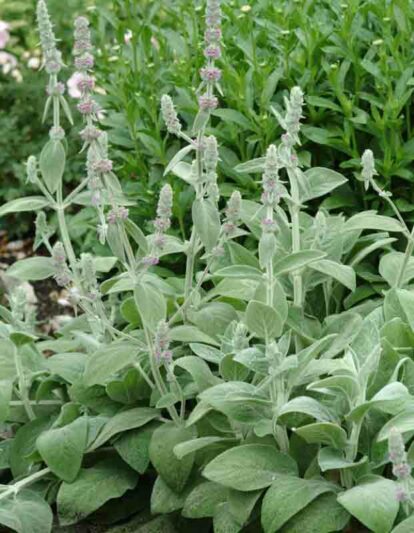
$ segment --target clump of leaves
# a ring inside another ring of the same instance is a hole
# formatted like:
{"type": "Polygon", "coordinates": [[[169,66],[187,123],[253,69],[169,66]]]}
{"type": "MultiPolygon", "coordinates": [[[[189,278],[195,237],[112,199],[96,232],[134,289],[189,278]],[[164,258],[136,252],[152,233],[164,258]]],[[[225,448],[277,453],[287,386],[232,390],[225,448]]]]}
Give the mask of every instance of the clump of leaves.
{"type": "Polygon", "coordinates": [[[51,530],[54,510],[62,527],[86,520],[111,524],[131,519],[131,527],[160,528],[164,531],[200,530],[229,531],[345,531],[353,519],[375,532],[408,531],[412,522],[411,447],[406,451],[414,429],[413,374],[414,297],[411,289],[414,240],[391,197],[377,185],[373,153],[364,153],[360,178],[396,213],[394,218],[367,211],[348,218],[319,209],[311,216],[308,206],[346,182],[341,174],[321,166],[303,170],[300,146],[305,97],[298,86],[285,95],[284,109],[275,114],[284,134],[259,158],[244,163],[250,172],[261,175],[261,202],[245,199],[235,190],[224,206],[217,186],[218,140],[207,129],[218,100],[221,10],[219,0],[207,0],[205,57],[196,118],[190,130],[184,127],[171,99],[165,94],[160,105],[167,128],[183,144],[165,169],[194,188],[190,237],[186,242],[172,234],[173,190],[167,182],[161,191],[151,234],[147,235],[129,219],[128,205],[113,169],[106,135],[99,127],[99,107],[94,98],[93,51],[87,18],[75,19],[75,61],[82,97],[78,106],[85,123],[81,134],[87,161],[87,177],[64,199],[62,187],[66,155],[61,114],[72,120],[57,77],[63,65],[44,0],[38,0],[38,14],[46,71],[49,75],[46,117],[51,111],[54,124],[38,161],[32,156],[27,163],[28,179],[39,188],[39,196],[21,198],[0,207],[0,214],[38,210],[36,245],[45,248],[45,255],[22,260],[9,267],[9,275],[24,281],[53,278],[68,290],[76,316],[63,324],[55,338],[42,338],[23,292],[11,294],[10,309],[1,306],[0,370],[1,464],[4,482],[0,487],[0,523],[21,533],[51,530]],[[65,215],[74,203],[95,208],[99,241],[110,249],[112,256],[75,255],[65,215]],[[175,274],[164,260],[171,255],[185,257],[185,277],[175,274]],[[55,211],[59,225],[56,237],[43,210],[55,211]],[[407,242],[404,253],[393,251],[394,234],[407,242]],[[365,258],[379,258],[379,272],[365,266],[365,258]]]}

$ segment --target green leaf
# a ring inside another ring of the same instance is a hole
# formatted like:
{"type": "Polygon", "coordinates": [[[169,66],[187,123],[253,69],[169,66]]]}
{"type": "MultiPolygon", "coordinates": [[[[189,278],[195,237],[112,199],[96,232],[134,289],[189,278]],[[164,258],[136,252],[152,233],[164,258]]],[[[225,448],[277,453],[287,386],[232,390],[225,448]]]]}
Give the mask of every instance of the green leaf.
{"type": "Polygon", "coordinates": [[[15,360],[16,354],[16,348],[14,344],[10,340],[6,339],[0,339],[0,374],[1,380],[10,381],[14,381],[17,375],[15,360]]]}
{"type": "Polygon", "coordinates": [[[324,494],[313,501],[304,509],[293,517],[289,521],[280,531],[280,533],[331,533],[335,531],[343,531],[349,520],[349,515],[345,509],[338,503],[336,495],[329,493],[324,494]]]}
{"type": "Polygon", "coordinates": [[[237,381],[231,381],[231,382],[220,384],[205,390],[199,396],[202,401],[207,403],[217,410],[222,412],[227,416],[239,422],[256,424],[258,419],[265,417],[271,417],[271,403],[265,395],[259,391],[257,387],[248,383],[237,381]]]}
{"type": "MultiPolygon", "coordinates": [[[[393,252],[385,254],[381,257],[379,265],[379,272],[391,287],[396,286],[400,270],[405,260],[405,254],[400,252],[393,252]]],[[[404,274],[401,285],[403,286],[409,283],[414,277],[414,258],[411,257],[406,265],[404,274]]]]}
{"type": "Polygon", "coordinates": [[[196,327],[187,325],[182,325],[174,327],[170,331],[170,338],[172,341],[176,341],[184,343],[203,343],[210,344],[215,346],[219,346],[218,342],[205,333],[201,331],[196,327]]]}
{"type": "Polygon", "coordinates": [[[46,279],[54,275],[55,271],[55,267],[53,266],[53,262],[51,258],[43,257],[33,257],[17,261],[7,270],[7,275],[11,276],[23,281],[37,281],[46,279]]]}
{"type": "Polygon", "coordinates": [[[173,452],[175,446],[181,443],[192,439],[196,436],[194,428],[177,427],[174,423],[165,423],[154,431],[150,442],[149,453],[150,459],[154,467],[158,473],[172,490],[179,493],[184,489],[191,472],[194,461],[194,454],[187,455],[181,460],[176,457],[173,452]]]}
{"type": "Polygon", "coordinates": [[[414,407],[411,406],[403,411],[392,418],[383,426],[377,437],[377,441],[380,442],[388,439],[390,436],[394,428],[399,432],[403,434],[414,430],[414,407]]]}
{"type": "Polygon", "coordinates": [[[254,267],[246,265],[234,265],[225,267],[214,272],[214,277],[230,278],[239,279],[246,279],[257,280],[259,281],[263,279],[263,273],[258,269],[254,267]]]}
{"type": "Polygon", "coordinates": [[[233,515],[230,511],[230,507],[228,502],[223,502],[218,505],[215,512],[213,519],[213,528],[215,533],[238,533],[242,530],[242,525],[239,519],[233,515]]]}
{"type": "Polygon", "coordinates": [[[45,362],[47,367],[52,375],[54,374],[62,378],[71,384],[78,380],[84,372],[87,359],[87,355],[83,353],[73,352],[67,353],[59,353],[47,358],[45,362]]]}
{"type": "Polygon", "coordinates": [[[282,334],[283,328],[283,320],[275,309],[259,301],[251,300],[246,308],[245,321],[248,328],[256,337],[263,339],[269,340],[273,338],[278,337],[282,334]]]}
{"type": "Polygon", "coordinates": [[[220,233],[220,226],[221,228],[219,212],[213,201],[209,199],[196,199],[193,204],[192,209],[192,217],[195,229],[197,234],[207,251],[211,251],[216,244],[220,233]]]}
{"type": "Polygon", "coordinates": [[[66,159],[65,151],[63,145],[60,141],[50,140],[45,145],[40,155],[39,162],[39,167],[44,181],[48,189],[51,193],[55,193],[62,182],[62,179],[65,167],[66,159]]]}
{"type": "Polygon", "coordinates": [[[356,288],[356,275],[354,270],[352,267],[338,263],[337,262],[325,259],[311,263],[308,267],[312,269],[322,273],[336,280],[353,292],[356,288]]]}
{"type": "Polygon", "coordinates": [[[118,260],[116,257],[106,256],[108,257],[94,257],[93,260],[94,267],[97,272],[100,272],[107,273],[114,268],[118,260]]]}
{"type": "Polygon", "coordinates": [[[137,356],[137,346],[128,341],[117,341],[101,347],[89,356],[86,364],[84,376],[84,381],[87,386],[91,386],[97,384],[105,384],[107,379],[133,362],[137,356]]]}
{"type": "Polygon", "coordinates": [[[105,424],[90,448],[90,450],[96,449],[105,443],[115,435],[122,432],[138,428],[146,424],[150,421],[159,416],[159,411],[155,409],[147,407],[137,407],[135,408],[120,412],[115,415],[105,424]]]}
{"type": "Polygon", "coordinates": [[[398,299],[402,309],[405,314],[406,319],[412,331],[414,331],[414,293],[408,290],[402,289],[398,289],[396,292],[398,299]]]}
{"type": "Polygon", "coordinates": [[[12,381],[0,380],[0,424],[6,421],[9,415],[10,409],[10,402],[12,397],[13,383],[12,381]]]}
{"type": "Polygon", "coordinates": [[[235,171],[241,173],[262,173],[264,169],[265,163],[265,157],[260,157],[238,165],[234,168],[235,171]]]}
{"type": "Polygon", "coordinates": [[[264,232],[260,238],[259,242],[259,246],[258,248],[260,264],[261,268],[265,268],[272,260],[275,254],[277,247],[277,241],[275,235],[272,233],[266,233],[264,232]]]}
{"type": "Polygon", "coordinates": [[[318,480],[308,480],[290,476],[286,476],[280,475],[267,491],[262,502],[261,517],[261,522],[265,533],[275,533],[291,518],[319,496],[324,493],[328,492],[335,491],[335,486],[324,481],[318,480]]]}
{"type": "Polygon", "coordinates": [[[42,196],[28,196],[30,197],[19,198],[6,203],[0,207],[0,216],[6,215],[6,214],[19,212],[38,211],[48,206],[49,204],[48,200],[42,196]]]}
{"type": "Polygon", "coordinates": [[[262,494],[262,490],[253,491],[247,492],[242,492],[231,489],[227,489],[229,509],[230,513],[235,517],[236,517],[239,523],[244,524],[247,522],[252,512],[257,501],[262,494]]]}
{"type": "Polygon", "coordinates": [[[96,463],[93,467],[81,470],[79,476],[72,484],[62,483],[57,496],[57,505],[60,525],[64,526],[74,524],[86,517],[99,508],[107,501],[121,496],[128,490],[134,488],[137,482],[138,476],[135,472],[128,467],[120,459],[111,458],[110,461],[103,461],[96,463]]]}
{"type": "MultiPolygon", "coordinates": [[[[328,109],[342,113],[342,109],[337,104],[333,103],[330,99],[317,96],[307,96],[306,99],[307,103],[312,106],[328,109]]],[[[329,169],[325,169],[323,170],[327,170],[329,169]]]]}
{"type": "Polygon", "coordinates": [[[232,448],[224,452],[215,458],[203,469],[203,476],[210,480],[220,484],[243,492],[255,490],[267,487],[279,478],[280,474],[284,474],[297,475],[297,469],[296,464],[293,459],[277,450],[274,446],[257,444],[247,444],[232,448]]]}
{"type": "Polygon", "coordinates": [[[345,231],[363,230],[372,230],[396,232],[402,232],[404,229],[400,222],[390,217],[376,214],[372,212],[363,212],[355,215],[346,221],[344,228],[345,231]]]}
{"type": "Polygon", "coordinates": [[[207,437],[202,437],[183,442],[175,446],[173,451],[177,458],[181,459],[187,455],[194,452],[214,444],[227,441],[232,440],[224,437],[214,436],[205,436],[207,437]]]}
{"type": "Polygon", "coordinates": [[[52,531],[53,514],[49,506],[41,495],[31,490],[23,489],[1,501],[0,510],[0,524],[1,524],[19,533],[48,533],[52,531]]]}
{"type": "Polygon", "coordinates": [[[129,430],[118,437],[113,444],[115,449],[125,462],[132,468],[141,474],[144,474],[148,467],[150,461],[149,456],[149,445],[154,429],[154,424],[149,425],[137,430],[129,430]]]}
{"type": "Polygon", "coordinates": [[[369,400],[359,405],[350,412],[347,418],[355,422],[359,422],[370,409],[377,409],[390,414],[396,414],[403,410],[404,406],[412,403],[413,398],[409,393],[408,389],[401,383],[397,382],[393,382],[386,385],[369,400]]]}
{"type": "Polygon", "coordinates": [[[292,399],[283,405],[279,410],[279,416],[289,413],[302,413],[312,417],[321,422],[332,422],[335,418],[332,412],[325,406],[315,399],[310,397],[301,396],[292,399]]]}
{"type": "Polygon", "coordinates": [[[250,121],[239,111],[232,109],[227,108],[223,109],[218,109],[213,112],[212,115],[217,116],[227,123],[228,122],[233,123],[248,131],[252,130],[252,125],[250,121]]]}
{"type": "Polygon", "coordinates": [[[294,271],[303,268],[313,262],[318,261],[326,256],[326,253],[320,251],[314,250],[303,250],[303,251],[292,253],[285,257],[279,260],[274,263],[274,275],[278,276],[293,272],[294,271]]]}
{"type": "Polygon", "coordinates": [[[167,312],[166,302],[162,293],[153,286],[147,283],[142,283],[135,287],[134,292],[135,303],[140,314],[142,322],[151,330],[155,331],[160,321],[165,320],[167,312]]]}
{"type": "Polygon", "coordinates": [[[295,432],[307,442],[310,444],[317,443],[326,444],[335,448],[343,449],[347,443],[347,436],[345,431],[339,426],[332,423],[322,422],[320,423],[309,424],[295,429],[295,432]]]}
{"type": "Polygon", "coordinates": [[[152,488],[150,506],[152,514],[166,514],[171,513],[180,509],[183,507],[187,495],[186,491],[179,493],[174,492],[164,481],[162,477],[158,476],[152,488]]]}
{"type": "Polygon", "coordinates": [[[321,470],[323,472],[331,470],[346,469],[350,469],[358,467],[367,462],[367,457],[363,457],[360,461],[354,463],[354,462],[345,459],[343,451],[328,447],[324,447],[319,450],[318,456],[318,463],[321,470]]]}
{"type": "Polygon", "coordinates": [[[198,343],[190,343],[190,347],[193,352],[194,353],[206,361],[210,362],[218,365],[223,357],[223,353],[218,349],[204,344],[198,343]]]}
{"type": "Polygon", "coordinates": [[[393,481],[377,476],[372,475],[362,479],[358,485],[346,491],[338,496],[338,502],[351,514],[355,517],[363,524],[375,533],[389,533],[393,525],[399,509],[399,503],[395,496],[395,484],[393,481]]]}
{"type": "Polygon", "coordinates": [[[202,392],[204,390],[221,382],[220,379],[213,375],[207,363],[201,359],[195,356],[184,356],[177,360],[174,365],[184,369],[192,376],[198,392],[202,392]]]}
{"type": "MultiPolygon", "coordinates": [[[[193,150],[194,150],[194,147],[191,143],[178,151],[170,161],[166,168],[164,172],[164,176],[175,169],[176,165],[187,155],[193,150]]],[[[191,171],[191,165],[190,167],[190,173],[191,171]]]]}
{"type": "Polygon", "coordinates": [[[36,443],[37,448],[42,458],[53,473],[62,480],[70,483],[74,481],[80,469],[87,442],[88,427],[87,418],[81,417],[66,426],[49,430],[44,432],[37,438],[36,443]]]}
{"type": "Polygon", "coordinates": [[[347,182],[347,179],[341,174],[328,168],[314,167],[304,172],[306,186],[306,190],[302,194],[301,201],[304,202],[325,195],[341,185],[347,182]]]}
{"type": "Polygon", "coordinates": [[[412,533],[414,530],[414,515],[412,515],[407,518],[398,524],[396,527],[392,529],[392,533],[412,533]]]}
{"type": "Polygon", "coordinates": [[[24,476],[34,469],[33,467],[36,462],[40,462],[40,457],[36,458],[34,457],[36,450],[36,441],[38,436],[49,428],[52,422],[49,418],[40,418],[40,417],[21,426],[17,431],[10,448],[10,464],[12,473],[14,477],[24,476]]]}
{"type": "Polygon", "coordinates": [[[187,497],[182,511],[182,515],[187,518],[195,519],[214,516],[216,508],[219,504],[226,500],[227,496],[227,488],[210,481],[205,481],[193,489],[187,497]]]}

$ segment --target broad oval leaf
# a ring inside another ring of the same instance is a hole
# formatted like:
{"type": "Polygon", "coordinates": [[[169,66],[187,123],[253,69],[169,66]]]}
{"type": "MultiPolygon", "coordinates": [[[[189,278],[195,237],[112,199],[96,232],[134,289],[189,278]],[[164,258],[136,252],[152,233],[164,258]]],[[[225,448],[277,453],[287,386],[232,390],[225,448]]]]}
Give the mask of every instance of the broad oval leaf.
{"type": "Polygon", "coordinates": [[[350,218],[345,224],[344,229],[345,231],[364,230],[372,230],[396,232],[403,232],[404,228],[400,222],[390,217],[375,214],[374,212],[367,212],[359,213],[350,218]]]}
{"type": "Polygon", "coordinates": [[[83,455],[86,449],[88,433],[88,427],[87,418],[82,417],[77,419],[65,426],[48,430],[41,434],[36,441],[36,446],[43,459],[53,473],[62,480],[70,483],[75,480],[81,467],[83,455]]]}
{"type": "Polygon", "coordinates": [[[167,311],[166,303],[163,295],[160,290],[157,289],[153,286],[147,283],[140,283],[134,290],[134,296],[136,305],[141,317],[142,322],[151,330],[155,330],[160,321],[165,320],[167,311]]]}
{"type": "Polygon", "coordinates": [[[105,384],[108,378],[115,374],[133,362],[137,356],[137,348],[135,344],[128,341],[117,341],[103,346],[90,355],[86,363],[84,377],[84,381],[87,386],[91,386],[97,384],[105,384]]]}
{"type": "Polygon", "coordinates": [[[52,531],[53,514],[49,505],[41,495],[31,490],[23,489],[12,495],[3,499],[0,506],[0,524],[4,525],[18,533],[48,533],[52,531]]]}
{"type": "Polygon", "coordinates": [[[277,311],[273,308],[261,302],[253,300],[247,305],[245,316],[245,321],[248,328],[256,337],[268,340],[278,337],[282,334],[284,322],[277,311]]]}
{"type": "Polygon", "coordinates": [[[60,525],[64,526],[74,524],[86,517],[99,508],[108,501],[122,496],[126,491],[135,487],[138,479],[138,474],[131,469],[119,459],[112,458],[108,461],[104,460],[95,464],[93,467],[81,470],[77,478],[74,482],[69,484],[64,482],[60,487],[57,497],[57,505],[60,525]]]}
{"type": "Polygon", "coordinates": [[[395,496],[395,482],[378,476],[368,476],[362,479],[358,485],[346,491],[338,496],[338,502],[351,514],[372,531],[376,533],[389,533],[393,525],[399,509],[399,503],[395,496]]]}
{"type": "Polygon", "coordinates": [[[41,196],[29,196],[31,197],[19,198],[8,202],[0,207],[0,216],[2,216],[11,213],[19,212],[36,211],[40,210],[49,205],[49,201],[45,198],[41,196]]]}
{"type": "Polygon", "coordinates": [[[55,274],[55,268],[52,259],[47,257],[32,257],[18,261],[16,261],[7,271],[7,275],[23,281],[37,281],[47,279],[55,274]]]}
{"type": "Polygon", "coordinates": [[[158,473],[169,487],[176,492],[181,492],[184,488],[190,475],[194,461],[194,454],[191,453],[179,460],[173,453],[174,448],[179,444],[192,439],[197,436],[194,427],[185,428],[176,426],[173,422],[163,424],[155,430],[150,441],[149,454],[151,462],[158,473]]]}
{"type": "Polygon", "coordinates": [[[243,492],[261,489],[269,486],[274,482],[278,480],[281,474],[297,475],[297,467],[295,461],[289,456],[278,451],[274,446],[259,444],[247,444],[232,448],[224,452],[212,460],[203,470],[203,476],[210,480],[220,484],[243,492]]]}
{"type": "Polygon", "coordinates": [[[330,169],[321,167],[314,167],[305,171],[304,175],[306,179],[306,191],[303,191],[301,201],[304,202],[324,195],[328,193],[348,181],[342,174],[330,169]]]}
{"type": "Polygon", "coordinates": [[[197,234],[207,251],[211,251],[216,244],[220,233],[220,217],[218,209],[212,200],[208,199],[196,199],[193,204],[192,209],[192,217],[194,226],[197,234]]]}
{"type": "Polygon", "coordinates": [[[159,411],[149,407],[138,407],[120,412],[113,416],[103,427],[90,448],[90,450],[96,449],[105,443],[116,434],[143,426],[155,418],[159,415],[159,411]]]}
{"type": "Polygon", "coordinates": [[[52,193],[56,192],[58,188],[61,184],[66,162],[66,157],[65,150],[61,141],[51,140],[47,142],[42,151],[39,160],[39,166],[42,177],[46,185],[48,190],[52,193]]]}
{"type": "Polygon", "coordinates": [[[298,252],[292,253],[283,258],[274,262],[274,275],[278,276],[290,273],[296,270],[303,268],[313,262],[318,261],[322,259],[326,256],[325,252],[314,250],[303,250],[298,252]]]}
{"type": "Polygon", "coordinates": [[[292,517],[312,501],[322,494],[328,492],[335,492],[336,486],[321,480],[309,480],[291,476],[280,475],[266,493],[262,503],[261,514],[261,522],[265,533],[276,533],[292,517]]]}

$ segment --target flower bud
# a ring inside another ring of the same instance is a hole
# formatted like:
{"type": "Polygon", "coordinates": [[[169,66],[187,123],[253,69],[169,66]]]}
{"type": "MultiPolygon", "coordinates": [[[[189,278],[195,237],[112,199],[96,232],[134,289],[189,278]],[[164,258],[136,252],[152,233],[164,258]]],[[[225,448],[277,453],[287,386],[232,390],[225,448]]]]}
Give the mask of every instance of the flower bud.
{"type": "Polygon", "coordinates": [[[44,63],[46,70],[49,74],[57,74],[62,67],[62,61],[61,56],[56,47],[56,39],[53,31],[53,27],[49,16],[46,4],[44,0],[39,0],[37,4],[37,22],[44,59],[44,63]]]}
{"type": "Polygon", "coordinates": [[[366,190],[368,189],[370,181],[374,178],[374,176],[378,174],[375,168],[375,162],[373,152],[367,148],[364,152],[361,158],[361,162],[362,170],[361,175],[364,181],[364,185],[366,190]]]}
{"type": "Polygon", "coordinates": [[[161,99],[161,110],[164,122],[166,126],[169,133],[177,135],[180,133],[182,127],[175,110],[173,102],[171,98],[167,95],[163,95],[161,99]]]}
{"type": "Polygon", "coordinates": [[[49,131],[49,136],[51,140],[55,141],[59,141],[63,140],[65,136],[65,132],[63,128],[59,126],[53,126],[49,131]]]}
{"type": "Polygon", "coordinates": [[[200,109],[203,111],[210,111],[216,109],[218,106],[218,101],[217,97],[213,96],[211,96],[207,93],[206,93],[202,95],[201,95],[198,100],[200,109]]]}
{"type": "Polygon", "coordinates": [[[233,191],[233,192],[227,203],[225,212],[226,218],[226,222],[231,222],[236,226],[240,223],[241,209],[241,203],[242,199],[239,191],[233,191]]]}
{"type": "Polygon", "coordinates": [[[37,181],[38,170],[37,169],[37,160],[35,156],[31,155],[28,159],[26,165],[26,170],[27,182],[30,183],[35,184],[37,181]]]}
{"type": "Polygon", "coordinates": [[[172,351],[169,349],[170,345],[170,335],[168,323],[165,321],[159,321],[155,334],[154,341],[154,355],[157,363],[159,364],[164,363],[169,364],[172,360],[172,351]]]}
{"type": "Polygon", "coordinates": [[[204,155],[204,160],[205,168],[207,173],[214,173],[217,167],[219,156],[218,152],[217,141],[215,137],[212,135],[206,138],[206,143],[204,155]]]}

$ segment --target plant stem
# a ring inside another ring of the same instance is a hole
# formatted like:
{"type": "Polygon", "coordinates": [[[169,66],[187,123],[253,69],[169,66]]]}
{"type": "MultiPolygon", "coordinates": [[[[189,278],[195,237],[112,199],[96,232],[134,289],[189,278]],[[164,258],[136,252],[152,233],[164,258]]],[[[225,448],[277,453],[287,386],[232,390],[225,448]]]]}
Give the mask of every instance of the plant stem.
{"type": "MultiPolygon", "coordinates": [[[[288,173],[290,181],[291,189],[292,205],[290,206],[292,230],[292,252],[295,253],[299,252],[301,248],[300,235],[300,221],[299,217],[300,213],[300,199],[298,186],[295,171],[294,169],[288,169],[288,173]]],[[[303,289],[302,286],[302,274],[296,271],[293,275],[294,297],[294,305],[298,307],[302,306],[303,289]]]]}
{"type": "MultiPolygon", "coordinates": [[[[267,305],[273,307],[273,255],[266,266],[267,291],[266,292],[266,301],[267,305]]],[[[274,215],[273,210],[273,206],[267,206],[266,212],[266,219],[271,220],[273,223],[274,215]]]]}
{"type": "MultiPolygon", "coordinates": [[[[150,363],[151,371],[158,391],[161,397],[162,396],[166,395],[168,392],[162,377],[158,366],[156,360],[152,341],[150,332],[146,326],[144,326],[144,332],[148,348],[150,363]]],[[[166,407],[172,419],[178,425],[180,425],[180,418],[176,410],[175,405],[171,407],[166,407]]]]}
{"type": "Polygon", "coordinates": [[[0,492],[0,500],[7,498],[10,495],[14,495],[20,490],[34,483],[45,476],[51,472],[49,468],[45,468],[15,483],[3,492],[0,492]]]}
{"type": "Polygon", "coordinates": [[[193,279],[194,275],[195,257],[195,248],[197,239],[196,234],[194,227],[193,227],[188,247],[186,263],[185,285],[184,290],[184,298],[186,302],[189,298],[190,294],[192,290],[193,279]]]}
{"type": "Polygon", "coordinates": [[[24,368],[20,356],[19,352],[17,347],[15,347],[14,355],[15,359],[15,364],[16,370],[18,377],[19,387],[19,391],[22,402],[29,420],[35,420],[36,416],[34,412],[30,401],[29,392],[27,385],[26,378],[24,374],[24,368]]]}
{"type": "Polygon", "coordinates": [[[405,252],[404,258],[399,271],[396,283],[396,288],[400,288],[403,282],[405,272],[414,249],[414,226],[409,236],[405,252]]]}

